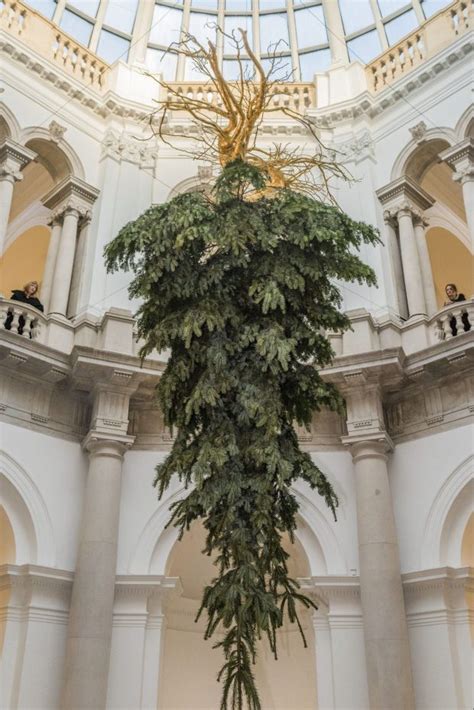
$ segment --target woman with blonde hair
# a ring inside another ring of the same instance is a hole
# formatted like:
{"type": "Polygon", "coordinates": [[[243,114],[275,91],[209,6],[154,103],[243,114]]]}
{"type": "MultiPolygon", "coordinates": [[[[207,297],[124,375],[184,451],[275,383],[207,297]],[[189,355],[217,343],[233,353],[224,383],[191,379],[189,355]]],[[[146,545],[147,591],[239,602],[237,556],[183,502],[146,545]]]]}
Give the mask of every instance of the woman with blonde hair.
{"type": "MultiPolygon", "coordinates": [[[[43,304],[39,300],[36,295],[40,286],[37,281],[33,280],[25,284],[22,290],[13,290],[9,300],[19,301],[29,305],[43,312],[44,310],[43,304]]],[[[10,331],[14,315],[10,310],[4,323],[4,327],[10,331]]],[[[20,314],[18,322],[18,334],[22,335],[25,324],[25,318],[20,314]]]]}
{"type": "Polygon", "coordinates": [[[40,301],[36,296],[39,288],[39,285],[37,281],[33,280],[25,284],[22,290],[13,290],[10,299],[22,302],[32,306],[43,312],[44,310],[43,304],[40,301]]]}

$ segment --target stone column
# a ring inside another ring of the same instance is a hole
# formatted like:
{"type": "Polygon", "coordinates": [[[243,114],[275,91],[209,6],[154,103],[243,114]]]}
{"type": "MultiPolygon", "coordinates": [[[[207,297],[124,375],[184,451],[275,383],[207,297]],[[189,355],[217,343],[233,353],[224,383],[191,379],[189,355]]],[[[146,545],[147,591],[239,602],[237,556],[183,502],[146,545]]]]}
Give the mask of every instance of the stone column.
{"type": "Polygon", "coordinates": [[[405,204],[397,212],[397,217],[399,229],[400,247],[408,305],[409,317],[426,313],[426,307],[423,288],[421,268],[415,236],[413,222],[413,214],[410,206],[405,204]]]}
{"type": "Polygon", "coordinates": [[[70,288],[67,316],[71,318],[78,314],[77,313],[81,287],[83,280],[90,226],[91,216],[90,211],[81,218],[79,225],[76,253],[70,288]]]}
{"type": "Polygon", "coordinates": [[[457,181],[461,184],[467,224],[470,237],[470,244],[471,252],[474,253],[474,165],[463,170],[457,171],[453,177],[457,181]]]}
{"type": "Polygon", "coordinates": [[[426,240],[425,230],[428,223],[420,212],[414,215],[414,228],[419,257],[424,294],[427,311],[429,316],[433,315],[438,309],[430,257],[426,240]]]}
{"type": "Polygon", "coordinates": [[[49,312],[66,316],[76,248],[79,214],[78,210],[71,208],[67,208],[64,215],[60,241],[58,249],[54,272],[49,312]]]}
{"type": "Polygon", "coordinates": [[[347,436],[342,440],[350,449],[354,463],[359,561],[360,593],[363,619],[370,710],[412,710],[414,706],[413,687],[398,545],[387,466],[387,456],[393,445],[385,429],[383,406],[378,374],[361,373],[350,375],[351,385],[344,391],[347,408],[347,436]]]}
{"type": "Polygon", "coordinates": [[[460,183],[462,190],[467,223],[471,241],[471,252],[474,253],[474,138],[470,137],[464,139],[461,143],[441,153],[439,157],[449,165],[454,170],[453,179],[460,183]]]}
{"type": "Polygon", "coordinates": [[[55,268],[60,240],[62,227],[62,214],[55,213],[51,216],[49,224],[52,226],[51,234],[40,293],[41,299],[44,306],[45,312],[49,312],[49,307],[52,288],[55,268]]]}
{"type": "Polygon", "coordinates": [[[86,486],[79,549],[74,579],[69,619],[65,669],[65,682],[61,707],[65,710],[104,710],[106,702],[114,599],[123,454],[134,439],[125,435],[114,437],[91,431],[83,445],[89,453],[89,469],[86,486]]]}
{"type": "MultiPolygon", "coordinates": [[[[89,217],[91,208],[99,193],[96,189],[77,178],[69,176],[51,190],[42,200],[44,206],[52,210],[53,215],[62,215],[62,227],[57,244],[53,243],[53,235],[51,241],[51,261],[55,261],[49,288],[49,312],[66,317],[76,253],[79,219],[83,217],[89,217]],[[56,256],[53,255],[57,248],[56,256]]],[[[50,255],[48,253],[47,269],[53,268],[49,262],[50,255]]]]}
{"type": "Polygon", "coordinates": [[[382,434],[377,438],[362,438],[352,443],[351,448],[355,473],[360,576],[360,590],[363,615],[370,707],[374,710],[411,710],[414,706],[414,699],[407,626],[401,577],[398,544],[392,505],[387,466],[387,454],[392,446],[387,434],[382,434]]]}
{"type": "Polygon", "coordinates": [[[415,215],[423,214],[436,202],[430,195],[407,176],[402,176],[376,191],[376,195],[391,216],[396,216],[398,227],[402,267],[409,317],[427,313],[428,309],[425,297],[425,276],[428,284],[428,272],[431,268],[426,248],[421,252],[418,247],[414,224],[415,215]]]}
{"type": "Polygon", "coordinates": [[[395,293],[398,309],[398,314],[404,319],[408,319],[408,311],[406,294],[404,282],[403,270],[399,245],[396,230],[396,214],[386,209],[384,212],[385,232],[387,236],[387,244],[395,293]]]}
{"type": "Polygon", "coordinates": [[[16,143],[10,139],[6,139],[0,146],[0,256],[3,254],[15,183],[23,179],[22,168],[35,158],[36,154],[32,151],[16,143]]]}

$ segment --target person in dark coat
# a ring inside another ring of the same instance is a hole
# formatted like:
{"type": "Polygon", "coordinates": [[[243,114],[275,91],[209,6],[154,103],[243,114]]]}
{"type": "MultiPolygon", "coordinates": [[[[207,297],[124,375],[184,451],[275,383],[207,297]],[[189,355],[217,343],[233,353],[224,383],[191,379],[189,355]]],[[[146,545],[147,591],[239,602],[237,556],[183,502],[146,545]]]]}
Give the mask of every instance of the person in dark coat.
{"type": "MultiPolygon", "coordinates": [[[[445,291],[449,301],[444,302],[445,307],[453,303],[462,302],[466,300],[464,293],[458,293],[456,284],[452,283],[446,284],[445,291]]],[[[466,332],[471,329],[467,313],[462,313],[461,317],[463,329],[466,332]]],[[[458,325],[455,317],[450,318],[450,325],[453,336],[457,335],[458,329],[458,325]]]]}
{"type": "MultiPolygon", "coordinates": [[[[13,290],[10,300],[18,301],[29,305],[43,312],[44,310],[43,304],[39,300],[36,295],[38,291],[39,286],[37,281],[31,281],[24,285],[23,290],[13,290]]],[[[10,330],[14,315],[13,312],[9,312],[5,321],[4,326],[7,330],[10,330]]],[[[18,334],[22,335],[25,324],[25,320],[23,316],[20,315],[18,322],[18,334]]]]}

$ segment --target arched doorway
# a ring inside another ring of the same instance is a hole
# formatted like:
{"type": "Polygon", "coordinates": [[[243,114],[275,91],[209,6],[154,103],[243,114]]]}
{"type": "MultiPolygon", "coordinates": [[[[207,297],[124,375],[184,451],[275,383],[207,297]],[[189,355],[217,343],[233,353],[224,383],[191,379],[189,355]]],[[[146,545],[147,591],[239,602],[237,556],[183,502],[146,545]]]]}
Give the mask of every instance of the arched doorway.
{"type": "MultiPolygon", "coordinates": [[[[200,524],[195,524],[182,541],[176,542],[168,558],[167,575],[171,577],[180,577],[184,593],[169,602],[166,613],[166,627],[162,659],[159,705],[160,710],[190,710],[213,710],[220,705],[221,688],[215,679],[222,664],[221,652],[212,648],[213,640],[203,641],[205,619],[196,624],[194,620],[199,604],[203,588],[215,575],[215,569],[211,559],[201,553],[204,546],[205,531],[200,524]]],[[[314,709],[316,705],[316,670],[313,632],[310,612],[301,610],[301,619],[309,647],[305,649],[297,629],[292,625],[286,624],[279,634],[279,660],[275,661],[265,641],[259,645],[259,657],[255,669],[255,673],[263,707],[267,710],[314,709]]],[[[290,553],[289,568],[291,576],[305,577],[310,574],[308,560],[301,544],[296,540],[293,546],[286,539],[285,546],[290,553]]]]}

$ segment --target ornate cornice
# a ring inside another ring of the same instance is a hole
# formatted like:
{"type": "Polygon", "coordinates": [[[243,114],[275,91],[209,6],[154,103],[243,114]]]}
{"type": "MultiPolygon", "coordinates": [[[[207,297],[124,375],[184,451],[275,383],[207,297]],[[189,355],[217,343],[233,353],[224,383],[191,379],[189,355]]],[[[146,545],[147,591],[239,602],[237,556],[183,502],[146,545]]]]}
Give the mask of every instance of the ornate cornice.
{"type": "Polygon", "coordinates": [[[74,210],[85,220],[89,220],[91,216],[91,208],[99,194],[99,190],[76,177],[68,176],[52,189],[42,200],[43,205],[52,211],[51,217],[54,221],[59,219],[68,211],[74,210]]]}
{"type": "Polygon", "coordinates": [[[420,187],[408,176],[402,176],[376,191],[377,196],[382,205],[386,206],[390,216],[392,216],[393,211],[407,210],[421,216],[420,211],[424,211],[433,205],[435,201],[427,192],[420,187]]]}
{"type": "Polygon", "coordinates": [[[444,151],[439,155],[440,159],[448,164],[455,169],[456,169],[460,161],[467,161],[472,164],[474,161],[474,138],[470,137],[467,137],[460,143],[444,151]]]}
{"type": "Polygon", "coordinates": [[[36,153],[23,145],[17,143],[10,138],[6,138],[0,146],[0,178],[8,177],[16,181],[22,180],[23,176],[21,169],[36,158],[36,153]]]}

